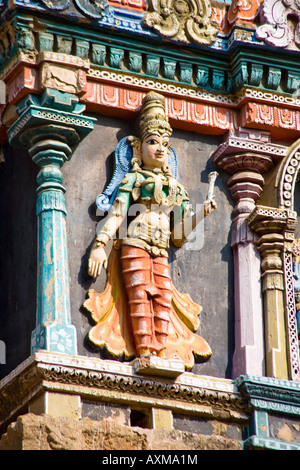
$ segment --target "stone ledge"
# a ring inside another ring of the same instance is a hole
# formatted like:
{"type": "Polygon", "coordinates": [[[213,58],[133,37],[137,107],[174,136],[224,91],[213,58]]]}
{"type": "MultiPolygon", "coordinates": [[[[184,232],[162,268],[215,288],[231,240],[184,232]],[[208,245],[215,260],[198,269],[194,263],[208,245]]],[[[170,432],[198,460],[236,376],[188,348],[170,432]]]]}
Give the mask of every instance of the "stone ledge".
{"type": "Polygon", "coordinates": [[[233,381],[225,379],[197,375],[187,372],[182,373],[175,379],[139,374],[134,373],[133,363],[122,363],[115,361],[96,359],[83,356],[77,356],[39,351],[30,357],[16,368],[12,373],[0,381],[0,429],[4,432],[8,424],[14,420],[20,414],[30,410],[30,404],[38,400],[40,396],[47,393],[54,394],[58,393],[77,396],[83,399],[129,406],[136,409],[141,408],[148,409],[153,407],[163,409],[167,409],[178,414],[189,414],[210,418],[226,420],[235,420],[245,424],[250,415],[246,405],[233,381]]]}

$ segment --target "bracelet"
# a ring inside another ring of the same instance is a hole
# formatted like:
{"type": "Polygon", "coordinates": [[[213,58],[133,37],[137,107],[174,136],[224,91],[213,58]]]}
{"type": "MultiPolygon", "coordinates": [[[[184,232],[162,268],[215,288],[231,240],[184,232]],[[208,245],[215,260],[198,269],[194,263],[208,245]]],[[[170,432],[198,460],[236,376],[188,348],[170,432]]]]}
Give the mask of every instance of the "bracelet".
{"type": "Polygon", "coordinates": [[[96,238],[97,245],[98,247],[101,242],[105,247],[107,244],[109,240],[110,242],[111,237],[105,232],[99,232],[96,238]]]}

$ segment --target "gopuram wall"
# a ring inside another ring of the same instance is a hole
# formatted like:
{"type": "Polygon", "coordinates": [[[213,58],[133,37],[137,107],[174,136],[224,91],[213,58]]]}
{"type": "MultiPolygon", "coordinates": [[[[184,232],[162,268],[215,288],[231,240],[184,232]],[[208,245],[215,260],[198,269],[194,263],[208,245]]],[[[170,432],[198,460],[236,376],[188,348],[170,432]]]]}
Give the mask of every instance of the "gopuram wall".
{"type": "Polygon", "coordinates": [[[277,1],[219,2],[206,0],[157,2],[104,0],[99,3],[82,0],[45,0],[4,2],[0,2],[0,113],[1,117],[0,210],[0,416],[0,450],[205,450],[300,449],[299,388],[300,233],[297,224],[300,203],[298,182],[300,137],[298,5],[277,1]],[[176,232],[182,221],[187,232],[176,232]]]}

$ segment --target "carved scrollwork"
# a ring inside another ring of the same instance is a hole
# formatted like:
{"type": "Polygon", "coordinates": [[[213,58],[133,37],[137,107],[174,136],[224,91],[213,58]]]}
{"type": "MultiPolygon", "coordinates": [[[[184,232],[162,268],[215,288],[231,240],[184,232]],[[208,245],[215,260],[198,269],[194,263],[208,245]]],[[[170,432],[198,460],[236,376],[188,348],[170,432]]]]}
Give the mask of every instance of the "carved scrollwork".
{"type": "Polygon", "coordinates": [[[185,43],[206,44],[210,44],[215,41],[218,30],[216,24],[211,21],[211,4],[209,0],[149,0],[149,9],[143,20],[143,24],[154,30],[164,37],[174,39],[185,43]]]}
{"type": "Polygon", "coordinates": [[[283,47],[300,48],[300,0],[266,0],[263,2],[262,13],[262,19],[261,23],[256,32],[257,39],[262,39],[268,44],[279,47],[283,47]],[[293,21],[289,20],[293,17],[293,21]]]}
{"type": "Polygon", "coordinates": [[[41,0],[41,1],[46,7],[50,9],[55,10],[61,11],[66,9],[69,5],[70,4],[70,0],[41,0]]]}
{"type": "Polygon", "coordinates": [[[106,0],[74,0],[75,4],[82,13],[90,18],[101,19],[105,16],[106,16],[110,13],[110,9],[109,4],[106,0]]]}

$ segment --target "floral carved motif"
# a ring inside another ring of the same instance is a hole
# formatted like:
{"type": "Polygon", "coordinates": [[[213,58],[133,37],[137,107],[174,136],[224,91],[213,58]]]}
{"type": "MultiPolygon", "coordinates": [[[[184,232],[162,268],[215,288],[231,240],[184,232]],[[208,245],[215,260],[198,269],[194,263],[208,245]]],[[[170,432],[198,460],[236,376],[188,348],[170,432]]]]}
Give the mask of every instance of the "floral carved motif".
{"type": "Polygon", "coordinates": [[[211,4],[209,0],[149,0],[149,12],[144,16],[143,24],[154,30],[164,37],[174,39],[185,43],[206,44],[210,44],[216,39],[216,35],[218,31],[217,26],[211,19],[211,4]]]}
{"type": "Polygon", "coordinates": [[[300,48],[300,28],[299,24],[300,16],[300,4],[299,0],[264,0],[262,8],[262,17],[261,26],[259,26],[256,33],[257,38],[263,40],[267,43],[273,46],[296,49],[300,48]]]}

